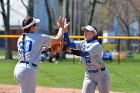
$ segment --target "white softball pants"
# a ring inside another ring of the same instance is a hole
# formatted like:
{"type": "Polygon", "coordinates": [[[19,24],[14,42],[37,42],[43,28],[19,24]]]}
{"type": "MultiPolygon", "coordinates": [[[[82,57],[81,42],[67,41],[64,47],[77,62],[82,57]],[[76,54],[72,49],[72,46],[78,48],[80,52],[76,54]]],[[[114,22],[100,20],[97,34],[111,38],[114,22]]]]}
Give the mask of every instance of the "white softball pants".
{"type": "Polygon", "coordinates": [[[85,75],[84,81],[83,84],[82,93],[95,93],[95,90],[98,85],[98,87],[99,93],[109,93],[110,89],[110,82],[108,73],[105,69],[105,71],[103,71],[96,73],[92,73],[89,75],[85,75]]]}
{"type": "Polygon", "coordinates": [[[31,66],[31,64],[27,64],[27,65],[24,63],[17,63],[17,65],[15,67],[14,72],[14,76],[19,85],[20,89],[20,92],[18,93],[35,93],[36,81],[36,67],[31,66]]]}

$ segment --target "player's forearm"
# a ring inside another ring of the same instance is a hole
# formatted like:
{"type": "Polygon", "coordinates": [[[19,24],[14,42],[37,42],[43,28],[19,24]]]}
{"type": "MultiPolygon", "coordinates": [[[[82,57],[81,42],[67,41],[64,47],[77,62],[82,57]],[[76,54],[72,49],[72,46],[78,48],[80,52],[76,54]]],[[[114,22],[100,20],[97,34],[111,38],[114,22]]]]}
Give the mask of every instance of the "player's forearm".
{"type": "Polygon", "coordinates": [[[59,28],[58,34],[54,37],[52,37],[51,45],[52,44],[54,44],[60,42],[61,38],[62,40],[63,34],[63,29],[61,28],[59,28]]]}
{"type": "Polygon", "coordinates": [[[71,42],[69,37],[68,32],[65,32],[64,34],[64,38],[67,43],[68,44],[70,48],[76,48],[76,46],[74,42],[71,42]]]}
{"type": "Polygon", "coordinates": [[[68,52],[75,55],[83,57],[90,55],[89,54],[86,50],[85,52],[80,50],[72,49],[68,48],[70,49],[67,49],[67,53],[68,52]]]}
{"type": "Polygon", "coordinates": [[[56,39],[61,39],[63,36],[63,29],[61,28],[59,28],[59,30],[55,38],[56,39]]]}

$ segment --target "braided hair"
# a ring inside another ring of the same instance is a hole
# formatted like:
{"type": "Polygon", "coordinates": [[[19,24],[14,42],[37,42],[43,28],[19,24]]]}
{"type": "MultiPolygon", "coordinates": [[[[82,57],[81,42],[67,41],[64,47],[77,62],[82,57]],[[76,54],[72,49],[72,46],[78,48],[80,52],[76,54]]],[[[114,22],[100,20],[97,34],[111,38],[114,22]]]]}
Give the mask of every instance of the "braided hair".
{"type": "MultiPolygon", "coordinates": [[[[26,33],[30,32],[30,30],[32,26],[31,27],[23,29],[23,33],[22,36],[23,34],[22,41],[22,48],[24,61],[26,62],[25,54],[26,50],[25,52],[25,46],[24,48],[25,44],[25,41],[26,33]]],[[[27,17],[23,20],[22,24],[22,28],[23,27],[29,24],[33,21],[33,18],[31,17],[27,17]]]]}

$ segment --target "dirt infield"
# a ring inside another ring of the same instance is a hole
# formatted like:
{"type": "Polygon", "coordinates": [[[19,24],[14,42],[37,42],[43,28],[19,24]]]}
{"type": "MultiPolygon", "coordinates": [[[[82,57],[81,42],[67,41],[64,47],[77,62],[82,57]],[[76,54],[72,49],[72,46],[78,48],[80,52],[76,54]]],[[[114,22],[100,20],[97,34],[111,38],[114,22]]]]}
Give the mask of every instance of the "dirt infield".
{"type": "MultiPolygon", "coordinates": [[[[42,87],[38,86],[36,90],[36,93],[81,93],[81,89],[77,89],[67,88],[69,89],[65,88],[52,88],[48,87],[50,88],[46,87],[42,87]]],[[[0,85],[0,93],[18,93],[18,86],[16,85],[0,85]]],[[[113,93],[120,93],[118,92],[110,92],[113,93]]],[[[97,91],[96,93],[98,93],[97,91]]]]}

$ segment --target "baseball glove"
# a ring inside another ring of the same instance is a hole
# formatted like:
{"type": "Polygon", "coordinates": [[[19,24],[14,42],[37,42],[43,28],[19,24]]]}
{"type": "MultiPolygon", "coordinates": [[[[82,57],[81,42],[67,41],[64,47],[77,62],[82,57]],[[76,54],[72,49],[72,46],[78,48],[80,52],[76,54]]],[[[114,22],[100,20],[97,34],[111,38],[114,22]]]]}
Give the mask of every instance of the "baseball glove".
{"type": "Polygon", "coordinates": [[[56,53],[60,53],[62,51],[64,44],[63,40],[62,39],[59,43],[51,44],[50,46],[51,52],[56,53]]]}

